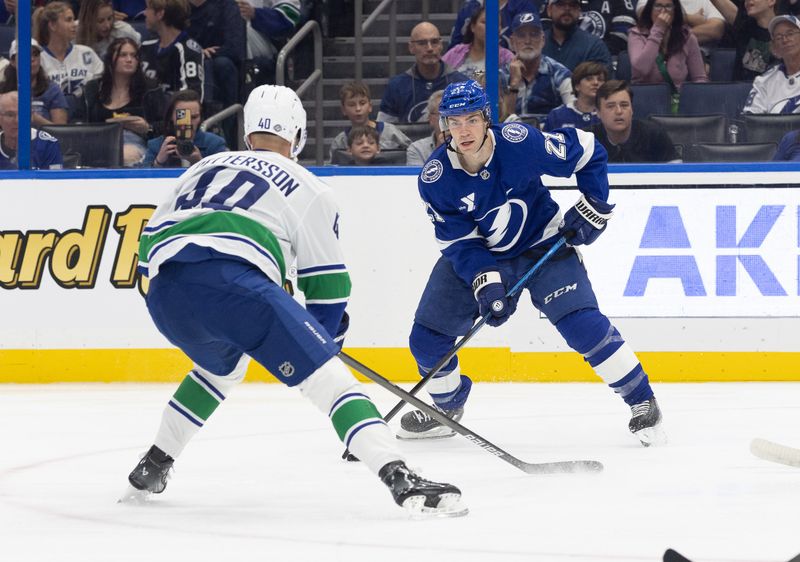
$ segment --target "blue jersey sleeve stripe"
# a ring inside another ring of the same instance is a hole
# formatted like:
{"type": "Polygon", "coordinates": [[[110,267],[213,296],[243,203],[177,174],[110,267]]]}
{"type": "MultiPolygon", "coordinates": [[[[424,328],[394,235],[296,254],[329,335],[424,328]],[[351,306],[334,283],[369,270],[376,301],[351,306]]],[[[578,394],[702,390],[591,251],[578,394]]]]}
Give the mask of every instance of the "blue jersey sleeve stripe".
{"type": "Polygon", "coordinates": [[[319,272],[328,271],[345,271],[346,269],[345,264],[332,264],[330,265],[316,266],[297,270],[298,276],[308,275],[319,272]]]}

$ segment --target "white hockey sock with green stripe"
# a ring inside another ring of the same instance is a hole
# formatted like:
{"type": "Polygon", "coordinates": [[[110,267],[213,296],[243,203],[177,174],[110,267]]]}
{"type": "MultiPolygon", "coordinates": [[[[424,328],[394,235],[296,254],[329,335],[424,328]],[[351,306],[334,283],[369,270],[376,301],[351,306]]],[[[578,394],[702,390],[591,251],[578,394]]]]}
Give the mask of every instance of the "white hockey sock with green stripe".
{"type": "Polygon", "coordinates": [[[389,462],[404,459],[397,446],[393,435],[370,398],[365,393],[362,386],[338,358],[334,357],[299,385],[300,392],[312,401],[318,409],[328,414],[339,437],[351,452],[356,456],[375,474],[389,462]]]}
{"type": "Polygon", "coordinates": [[[243,355],[236,367],[231,373],[225,376],[215,375],[197,366],[186,376],[174,394],[164,411],[160,427],[155,440],[155,445],[176,459],[186,445],[205,423],[225,398],[233,387],[243,380],[250,358],[243,355]]]}

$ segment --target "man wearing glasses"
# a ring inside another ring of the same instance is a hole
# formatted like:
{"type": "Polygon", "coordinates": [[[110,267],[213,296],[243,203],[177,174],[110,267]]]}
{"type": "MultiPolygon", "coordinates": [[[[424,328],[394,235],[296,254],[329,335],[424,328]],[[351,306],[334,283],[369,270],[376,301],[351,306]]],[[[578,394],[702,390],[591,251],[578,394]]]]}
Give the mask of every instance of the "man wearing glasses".
{"type": "Polygon", "coordinates": [[[427,102],[433,92],[444,89],[449,83],[466,81],[467,77],[442,62],[443,44],[440,32],[434,24],[427,22],[420,22],[412,30],[409,42],[409,51],[415,58],[415,64],[405,72],[391,78],[384,93],[377,118],[378,121],[394,123],[411,123],[427,121],[427,102]]]}
{"type": "Polygon", "coordinates": [[[552,21],[552,28],[547,31],[543,54],[561,63],[571,71],[579,64],[586,61],[593,61],[602,62],[610,71],[611,67],[611,56],[608,49],[601,39],[577,27],[581,16],[581,6],[579,0],[548,0],[547,13],[552,21]]]}
{"type": "Polygon", "coordinates": [[[749,113],[800,114],[800,19],[790,15],[782,15],[773,18],[769,24],[772,51],[776,57],[782,59],[782,63],[771,67],[763,74],[756,77],[743,111],[749,113]]]}
{"type": "MultiPolygon", "coordinates": [[[[0,95],[0,145],[0,169],[18,169],[17,155],[18,135],[18,95],[16,90],[0,95]]],[[[32,169],[61,169],[64,165],[58,141],[46,132],[31,128],[30,163],[32,169]]]]}

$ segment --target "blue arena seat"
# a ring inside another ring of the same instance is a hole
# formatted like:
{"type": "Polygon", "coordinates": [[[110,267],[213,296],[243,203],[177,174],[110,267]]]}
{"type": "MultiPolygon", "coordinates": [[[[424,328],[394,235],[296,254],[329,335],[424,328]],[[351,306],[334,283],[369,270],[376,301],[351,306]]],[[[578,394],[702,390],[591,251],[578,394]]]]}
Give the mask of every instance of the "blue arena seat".
{"type": "Polygon", "coordinates": [[[652,115],[662,115],[671,113],[671,91],[670,86],[665,83],[658,84],[631,84],[630,87],[633,94],[632,104],[635,118],[644,119],[652,115]]]}
{"type": "Polygon", "coordinates": [[[752,86],[751,82],[710,82],[704,83],[688,82],[683,84],[681,91],[679,110],[679,115],[693,115],[719,113],[724,113],[730,121],[739,118],[752,86]]]}
{"type": "Polygon", "coordinates": [[[0,24],[0,56],[8,57],[10,47],[12,42],[15,38],[16,26],[7,24],[0,24]]]}
{"type": "Polygon", "coordinates": [[[622,51],[618,54],[617,63],[614,75],[614,79],[621,80],[630,81],[632,74],[630,59],[627,51],[622,51]]]}
{"type": "Polygon", "coordinates": [[[709,74],[709,79],[713,82],[728,82],[733,81],[736,54],[736,50],[732,48],[716,48],[711,51],[709,58],[709,63],[710,67],[709,74]]]}

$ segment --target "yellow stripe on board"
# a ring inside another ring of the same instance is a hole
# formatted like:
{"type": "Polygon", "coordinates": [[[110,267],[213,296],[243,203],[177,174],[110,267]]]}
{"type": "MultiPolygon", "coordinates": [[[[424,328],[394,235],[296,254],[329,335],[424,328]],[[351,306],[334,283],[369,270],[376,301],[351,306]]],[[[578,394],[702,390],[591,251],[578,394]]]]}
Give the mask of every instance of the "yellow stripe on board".
{"type": "MultiPolygon", "coordinates": [[[[180,382],[191,367],[191,363],[181,352],[171,349],[88,349],[80,350],[0,350],[0,383],[122,382],[180,382]]],[[[639,356],[652,381],[660,382],[790,381],[800,381],[800,353],[786,352],[640,352],[639,356]]],[[[477,382],[600,382],[591,369],[578,354],[570,352],[513,353],[507,348],[472,348],[459,353],[463,372],[477,382]]],[[[416,382],[418,377],[413,359],[407,349],[393,348],[358,348],[345,351],[394,382],[416,382]]],[[[248,371],[247,381],[275,382],[274,378],[253,361],[248,371]]],[[[368,380],[359,375],[360,381],[368,380]]]]}

